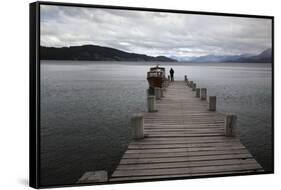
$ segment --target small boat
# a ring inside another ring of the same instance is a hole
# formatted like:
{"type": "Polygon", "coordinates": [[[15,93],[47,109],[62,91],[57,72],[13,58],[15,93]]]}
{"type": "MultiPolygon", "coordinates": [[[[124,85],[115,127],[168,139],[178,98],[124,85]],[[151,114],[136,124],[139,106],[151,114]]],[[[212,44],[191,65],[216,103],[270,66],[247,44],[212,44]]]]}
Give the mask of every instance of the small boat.
{"type": "Polygon", "coordinates": [[[159,67],[159,65],[158,65],[154,67],[151,67],[149,72],[147,72],[147,78],[149,85],[150,88],[158,87],[161,88],[163,87],[163,84],[166,79],[165,76],[165,68],[163,67],[159,67]]]}

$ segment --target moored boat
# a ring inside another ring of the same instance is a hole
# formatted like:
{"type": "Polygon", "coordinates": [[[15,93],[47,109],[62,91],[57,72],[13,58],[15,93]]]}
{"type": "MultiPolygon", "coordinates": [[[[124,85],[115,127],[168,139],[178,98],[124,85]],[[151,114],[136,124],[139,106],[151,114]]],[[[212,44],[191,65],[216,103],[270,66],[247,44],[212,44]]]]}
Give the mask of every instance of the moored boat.
{"type": "Polygon", "coordinates": [[[163,84],[165,80],[165,68],[163,67],[159,67],[158,65],[154,67],[151,67],[149,72],[147,72],[147,78],[149,85],[150,88],[158,87],[161,88],[163,87],[163,84]]]}

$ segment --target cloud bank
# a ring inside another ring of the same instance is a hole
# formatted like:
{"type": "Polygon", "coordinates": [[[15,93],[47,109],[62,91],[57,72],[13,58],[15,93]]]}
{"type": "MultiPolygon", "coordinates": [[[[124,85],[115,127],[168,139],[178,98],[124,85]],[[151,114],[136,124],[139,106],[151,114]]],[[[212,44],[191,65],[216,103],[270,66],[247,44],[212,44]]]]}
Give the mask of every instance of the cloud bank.
{"type": "Polygon", "coordinates": [[[86,8],[46,5],[41,5],[41,46],[55,47],[72,46],[88,44],[106,46],[119,49],[124,51],[150,55],[155,57],[159,55],[180,57],[201,56],[210,54],[219,55],[233,55],[249,53],[256,54],[266,49],[271,47],[271,19],[266,19],[233,17],[202,15],[137,11],[119,10],[95,8],[86,8]]]}

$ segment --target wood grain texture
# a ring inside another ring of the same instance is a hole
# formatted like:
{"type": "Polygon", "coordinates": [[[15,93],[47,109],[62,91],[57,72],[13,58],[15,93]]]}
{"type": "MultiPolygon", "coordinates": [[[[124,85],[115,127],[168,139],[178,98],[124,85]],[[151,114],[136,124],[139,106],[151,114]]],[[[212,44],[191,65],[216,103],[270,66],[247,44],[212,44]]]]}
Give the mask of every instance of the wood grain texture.
{"type": "Polygon", "coordinates": [[[143,113],[145,138],[140,140],[135,140],[130,143],[118,166],[110,178],[110,181],[117,181],[170,178],[177,177],[187,177],[217,175],[255,173],[264,171],[263,169],[237,137],[225,137],[224,124],[225,114],[208,110],[208,102],[195,97],[195,92],[191,88],[187,87],[184,81],[175,81],[168,86],[162,99],[156,100],[155,106],[156,112],[149,112],[143,113]]]}

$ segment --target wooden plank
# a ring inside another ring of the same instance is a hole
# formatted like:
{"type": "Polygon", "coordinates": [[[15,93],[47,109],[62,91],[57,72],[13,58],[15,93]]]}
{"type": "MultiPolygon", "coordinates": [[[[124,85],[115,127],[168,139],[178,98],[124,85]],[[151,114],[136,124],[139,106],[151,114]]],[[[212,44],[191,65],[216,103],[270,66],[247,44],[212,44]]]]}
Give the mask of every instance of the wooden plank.
{"type": "Polygon", "coordinates": [[[256,159],[247,159],[243,160],[239,159],[230,159],[228,160],[213,160],[195,161],[175,162],[160,163],[148,164],[127,165],[120,165],[118,166],[118,170],[136,170],[147,169],[172,168],[187,167],[204,166],[208,166],[227,165],[248,164],[253,164],[258,163],[254,160],[256,159]]]}
{"type": "Polygon", "coordinates": [[[243,154],[250,153],[245,149],[233,149],[229,150],[218,150],[200,151],[194,151],[188,152],[190,151],[172,152],[153,152],[147,153],[149,152],[143,153],[145,152],[137,153],[125,154],[123,157],[123,159],[131,159],[140,158],[138,159],[147,158],[159,158],[178,157],[184,157],[188,156],[188,157],[192,156],[211,155],[219,155],[238,154],[243,154]]]}
{"type": "Polygon", "coordinates": [[[141,145],[151,145],[168,144],[194,144],[199,143],[203,144],[208,143],[218,143],[231,142],[235,142],[240,143],[240,141],[236,140],[230,140],[226,141],[222,139],[209,139],[203,140],[199,139],[194,140],[190,139],[184,140],[158,140],[158,141],[153,139],[148,141],[138,142],[130,143],[131,146],[136,145],[140,146],[141,145]]]}
{"type": "Polygon", "coordinates": [[[232,148],[225,146],[227,147],[201,147],[189,148],[185,147],[179,148],[156,149],[128,149],[126,152],[126,154],[135,153],[145,154],[146,153],[153,153],[170,152],[186,152],[205,151],[218,150],[216,151],[223,150],[233,150],[242,149],[246,149],[245,147],[241,145],[237,145],[237,146],[230,147],[232,148]]]}
{"type": "Polygon", "coordinates": [[[120,164],[136,164],[153,163],[170,162],[189,161],[209,160],[220,160],[237,158],[238,159],[243,159],[252,158],[252,155],[247,153],[245,154],[235,154],[223,155],[199,156],[191,156],[181,157],[169,158],[171,157],[165,158],[149,158],[137,159],[139,158],[133,159],[122,159],[120,162],[120,164]]]}
{"type": "Polygon", "coordinates": [[[167,144],[151,145],[143,144],[139,145],[137,144],[133,144],[129,145],[128,150],[131,149],[163,149],[172,148],[170,149],[177,148],[181,148],[188,147],[186,148],[197,147],[229,147],[227,148],[235,147],[241,145],[239,142],[221,142],[223,143],[217,142],[219,143],[215,142],[217,143],[192,143],[172,144],[167,144]]]}
{"type": "Polygon", "coordinates": [[[216,175],[217,176],[224,176],[230,174],[252,174],[256,173],[263,172],[263,170],[244,170],[242,171],[232,171],[214,172],[205,173],[195,174],[175,174],[163,175],[145,176],[139,176],[121,177],[114,177],[109,181],[130,181],[145,180],[169,179],[175,179],[185,177],[194,177],[212,176],[216,175]]]}
{"type": "Polygon", "coordinates": [[[191,174],[189,175],[196,174],[214,172],[234,171],[249,170],[255,170],[260,169],[260,166],[255,163],[251,164],[247,164],[229,165],[206,166],[192,167],[169,168],[154,169],[138,170],[125,170],[127,171],[122,170],[118,170],[114,173],[113,177],[117,177],[140,176],[144,176],[163,175],[184,174],[191,174]]]}

